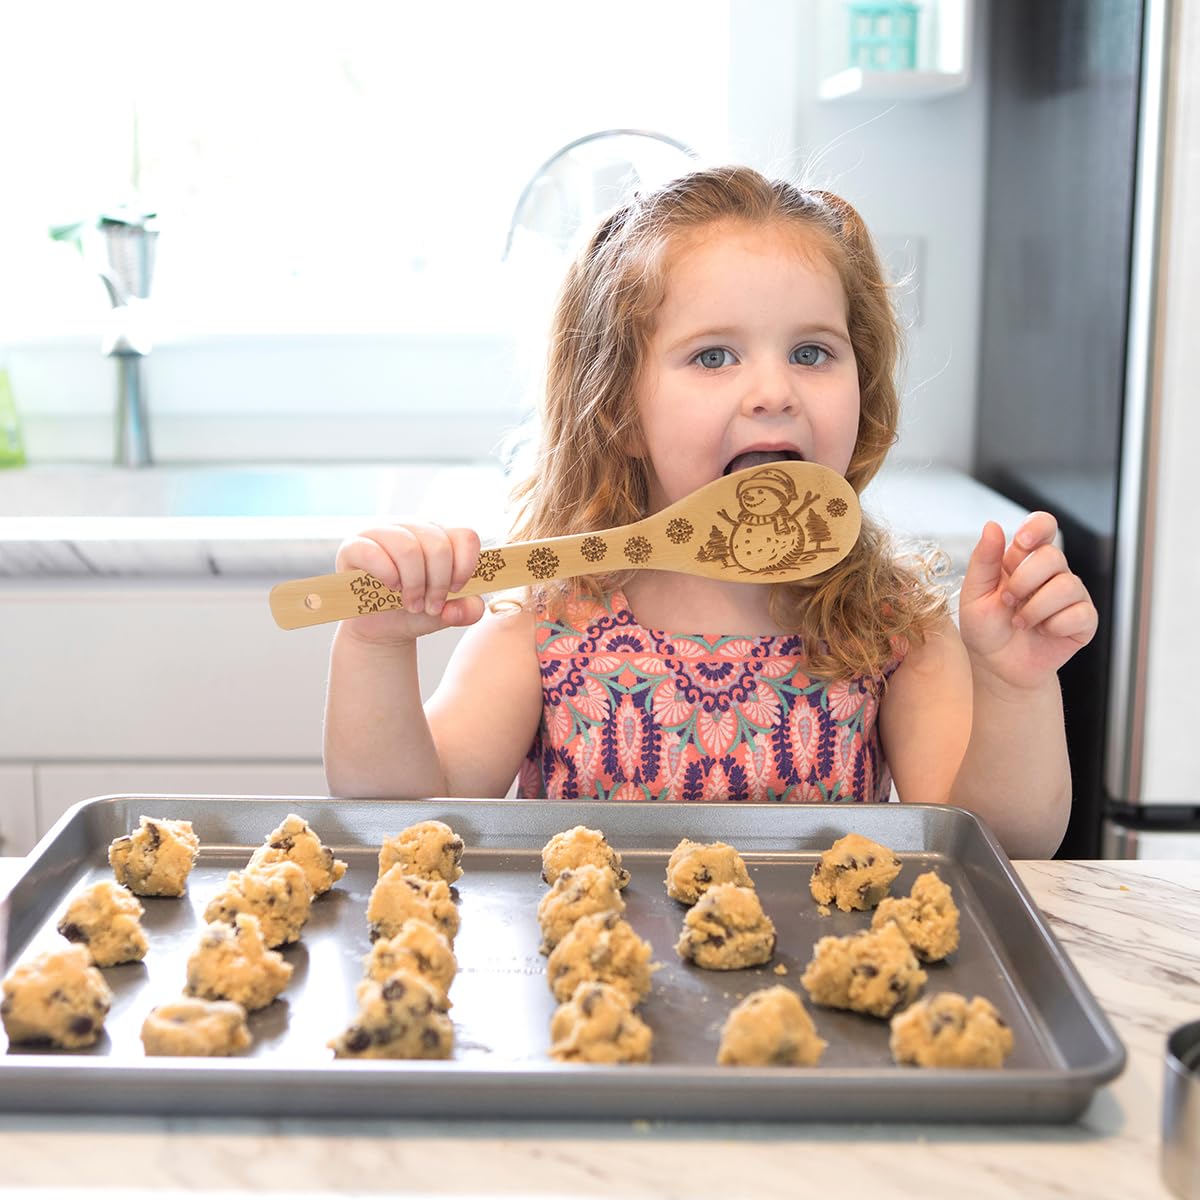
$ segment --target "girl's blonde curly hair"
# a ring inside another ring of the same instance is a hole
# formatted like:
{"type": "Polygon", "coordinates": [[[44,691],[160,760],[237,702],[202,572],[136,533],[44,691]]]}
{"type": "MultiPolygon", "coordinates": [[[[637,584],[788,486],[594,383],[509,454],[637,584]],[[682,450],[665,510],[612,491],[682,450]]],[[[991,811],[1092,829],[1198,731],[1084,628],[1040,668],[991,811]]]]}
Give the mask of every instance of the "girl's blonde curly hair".
{"type": "MultiPolygon", "coordinates": [[[[801,229],[838,272],[847,299],[849,336],[857,361],[861,405],[856,446],[845,476],[859,494],[876,474],[895,440],[900,405],[895,382],[901,339],[887,284],[865,225],[851,204],[830,192],[805,190],[740,165],[696,171],[622,205],[602,222],[566,274],[552,321],[534,470],[513,492],[517,510],[512,536],[522,541],[630,524],[647,515],[648,484],[644,462],[629,451],[641,444],[634,389],[665,293],[672,249],[680,239],[718,221],[801,229]]],[[[907,639],[922,640],[947,609],[940,591],[930,585],[929,567],[899,558],[883,530],[865,515],[858,543],[842,561],[822,574],[800,582],[772,585],[771,614],[780,626],[805,637],[808,672],[816,677],[836,678],[861,673],[878,676],[907,639]]],[[[535,588],[530,599],[553,610],[568,596],[580,592],[600,596],[623,585],[628,573],[561,580],[535,588]]]]}

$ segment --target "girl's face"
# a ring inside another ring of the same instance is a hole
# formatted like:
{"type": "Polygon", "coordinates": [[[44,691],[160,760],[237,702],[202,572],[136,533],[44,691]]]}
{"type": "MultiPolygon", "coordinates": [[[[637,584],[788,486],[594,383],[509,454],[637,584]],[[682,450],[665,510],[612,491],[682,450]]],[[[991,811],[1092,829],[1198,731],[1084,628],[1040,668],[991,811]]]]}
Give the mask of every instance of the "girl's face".
{"type": "Polygon", "coordinates": [[[860,404],[857,366],[847,330],[847,302],[838,274],[812,241],[800,232],[779,227],[724,223],[699,232],[674,251],[669,265],[665,295],[635,391],[648,476],[651,511],[656,511],[731,470],[761,463],[771,457],[816,462],[845,475],[856,443],[860,404]]]}

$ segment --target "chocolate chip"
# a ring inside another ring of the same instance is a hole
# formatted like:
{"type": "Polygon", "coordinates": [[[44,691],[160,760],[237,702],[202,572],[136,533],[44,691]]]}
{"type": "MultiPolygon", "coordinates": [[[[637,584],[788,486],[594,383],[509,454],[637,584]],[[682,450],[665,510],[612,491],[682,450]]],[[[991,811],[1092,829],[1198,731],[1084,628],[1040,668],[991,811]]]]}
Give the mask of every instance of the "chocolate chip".
{"type": "Polygon", "coordinates": [[[422,1044],[427,1048],[432,1049],[438,1048],[440,1044],[440,1039],[436,1030],[429,1027],[422,1030],[421,1037],[422,1044]]]}
{"type": "Polygon", "coordinates": [[[719,947],[724,945],[726,941],[726,937],[720,934],[709,934],[703,937],[704,942],[714,947],[719,947]]]}
{"type": "Polygon", "coordinates": [[[269,844],[270,848],[287,852],[291,851],[294,847],[294,838],[287,836],[269,844]]]}
{"type": "Polygon", "coordinates": [[[85,1015],[79,1015],[72,1019],[69,1026],[69,1030],[73,1035],[80,1036],[84,1036],[92,1032],[95,1028],[95,1024],[92,1018],[85,1015]]]}
{"type": "Polygon", "coordinates": [[[400,979],[395,977],[391,977],[382,985],[382,994],[384,999],[390,1001],[401,999],[406,994],[407,988],[404,982],[400,979]]]}
{"type": "Polygon", "coordinates": [[[73,922],[68,922],[64,921],[58,925],[58,932],[70,942],[81,942],[86,944],[89,940],[88,933],[80,926],[73,922]]]}
{"type": "Polygon", "coordinates": [[[879,969],[872,963],[860,963],[854,969],[854,973],[869,978],[873,978],[879,975],[879,969]]]}
{"type": "Polygon", "coordinates": [[[366,1050],[371,1043],[371,1038],[368,1032],[360,1026],[353,1026],[347,1032],[344,1039],[346,1049],[354,1053],[360,1053],[366,1050]]]}
{"type": "Polygon", "coordinates": [[[152,852],[158,848],[162,841],[162,836],[159,827],[152,822],[146,822],[144,827],[148,834],[148,845],[147,849],[152,852]]]}
{"type": "Polygon", "coordinates": [[[706,884],[711,882],[713,877],[708,868],[702,866],[696,873],[695,878],[695,882],[699,884],[706,884]]]}
{"type": "Polygon", "coordinates": [[[603,997],[603,991],[598,987],[590,990],[585,994],[581,1002],[581,1009],[584,1015],[590,1017],[594,1012],[596,1005],[600,1002],[603,997]]]}
{"type": "Polygon", "coordinates": [[[606,930],[613,930],[622,919],[621,915],[616,912],[609,912],[605,917],[603,924],[606,930]]]}

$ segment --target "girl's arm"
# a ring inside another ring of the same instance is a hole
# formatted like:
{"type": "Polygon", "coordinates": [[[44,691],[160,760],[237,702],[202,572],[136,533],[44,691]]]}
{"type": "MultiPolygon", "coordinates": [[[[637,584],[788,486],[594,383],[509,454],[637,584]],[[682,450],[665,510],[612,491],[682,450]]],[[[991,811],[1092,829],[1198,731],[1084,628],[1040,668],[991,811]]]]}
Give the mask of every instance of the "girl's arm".
{"type": "Polygon", "coordinates": [[[461,588],[474,569],[480,544],[473,532],[413,524],[382,527],[345,542],[338,553],[338,570],[367,569],[389,588],[402,592],[406,611],[371,614],[343,622],[334,638],[326,701],[325,762],[328,787],[334,795],[402,797],[505,794],[536,729],[542,699],[531,615],[523,614],[489,619],[463,639],[430,706],[430,719],[422,706],[417,671],[416,638],[441,628],[476,624],[484,611],[480,597],[445,601],[446,591],[461,588]],[[523,642],[517,628],[521,615],[527,639],[523,642]]]}
{"type": "Polygon", "coordinates": [[[1063,554],[1052,544],[1058,527],[1050,515],[1037,512],[1024,523],[1008,548],[999,526],[989,523],[972,555],[960,596],[960,636],[949,622],[923,645],[915,644],[889,685],[880,714],[881,734],[901,799],[951,803],[974,811],[988,823],[1012,857],[1049,857],[1060,843],[1070,811],[1071,785],[1057,669],[1094,635],[1097,616],[1082,582],[1069,572],[1063,554]]]}

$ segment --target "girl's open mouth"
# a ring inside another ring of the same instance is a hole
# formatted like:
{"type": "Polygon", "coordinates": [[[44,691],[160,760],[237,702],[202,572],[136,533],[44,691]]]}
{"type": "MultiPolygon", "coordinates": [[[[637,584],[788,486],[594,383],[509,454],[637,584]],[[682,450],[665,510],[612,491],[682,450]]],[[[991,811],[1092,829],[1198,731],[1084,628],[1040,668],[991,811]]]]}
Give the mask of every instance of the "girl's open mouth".
{"type": "Polygon", "coordinates": [[[726,476],[735,471],[751,467],[762,466],[773,462],[784,461],[804,461],[802,454],[794,450],[780,449],[778,450],[754,450],[745,452],[738,455],[727,464],[722,474],[726,476]]]}

